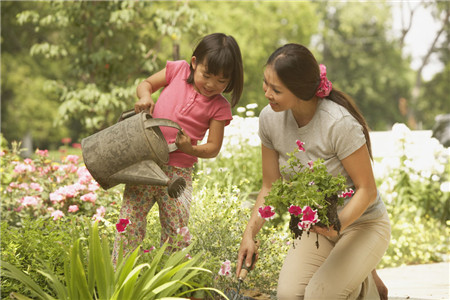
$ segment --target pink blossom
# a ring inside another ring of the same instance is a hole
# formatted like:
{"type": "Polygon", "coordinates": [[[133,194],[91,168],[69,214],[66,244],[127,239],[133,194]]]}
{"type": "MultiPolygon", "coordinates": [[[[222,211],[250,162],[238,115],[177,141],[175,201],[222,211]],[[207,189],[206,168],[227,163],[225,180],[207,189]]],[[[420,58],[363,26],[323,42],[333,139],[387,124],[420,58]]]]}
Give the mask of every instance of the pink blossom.
{"type": "Polygon", "coordinates": [[[74,165],[78,164],[79,156],[75,155],[69,155],[65,157],[64,161],[66,162],[70,162],[74,164],[74,165]]]}
{"type": "Polygon", "coordinates": [[[184,238],[182,239],[186,242],[190,242],[191,238],[190,233],[188,227],[184,226],[185,227],[179,228],[177,230],[177,234],[178,234],[184,238]]]}
{"type": "Polygon", "coordinates": [[[307,184],[309,185],[314,185],[315,183],[316,182],[312,181],[307,184]]]}
{"type": "Polygon", "coordinates": [[[94,214],[92,218],[97,221],[102,220],[106,212],[106,208],[102,206],[101,205],[98,209],[97,207],[96,214],[94,214]]]}
{"type": "Polygon", "coordinates": [[[53,220],[57,220],[65,216],[63,212],[59,210],[57,210],[53,212],[52,211],[51,215],[53,218],[53,220]]]}
{"type": "Polygon", "coordinates": [[[343,198],[352,197],[353,193],[354,195],[354,190],[350,188],[350,189],[347,190],[342,192],[342,193],[338,195],[338,197],[343,198]]]}
{"type": "Polygon", "coordinates": [[[88,186],[88,190],[92,192],[94,192],[99,189],[100,186],[99,185],[97,182],[91,182],[88,186]]]}
{"type": "Polygon", "coordinates": [[[298,147],[299,151],[305,151],[305,148],[302,146],[305,145],[305,143],[300,141],[301,140],[297,140],[296,143],[298,147]]]}
{"type": "Polygon", "coordinates": [[[73,173],[77,172],[78,168],[76,165],[72,164],[64,164],[66,165],[62,165],[58,168],[61,170],[67,173],[73,173]]]}
{"type": "Polygon", "coordinates": [[[218,273],[219,275],[224,276],[231,277],[232,273],[231,272],[231,262],[228,260],[227,260],[223,262],[218,273]]]}
{"type": "Polygon", "coordinates": [[[78,178],[78,182],[82,184],[88,184],[93,179],[92,176],[86,167],[82,166],[83,167],[78,168],[77,172],[78,178]]]}
{"type": "Polygon", "coordinates": [[[268,220],[272,219],[276,216],[275,215],[274,207],[270,206],[266,206],[264,207],[259,207],[258,212],[260,217],[265,219],[268,220]]]}
{"type": "Polygon", "coordinates": [[[29,186],[28,184],[24,182],[24,183],[19,184],[18,187],[19,188],[25,190],[29,190],[29,186]]]}
{"type": "Polygon", "coordinates": [[[304,221],[308,221],[313,223],[317,223],[319,221],[318,216],[317,210],[313,210],[311,207],[307,206],[305,206],[302,211],[303,217],[302,215],[302,220],[304,221]]]}
{"type": "Polygon", "coordinates": [[[39,201],[39,199],[35,196],[24,196],[21,201],[24,206],[26,207],[33,206],[33,207],[38,205],[39,201]]]}
{"type": "Polygon", "coordinates": [[[128,225],[132,222],[127,219],[119,219],[119,221],[116,225],[117,232],[121,233],[125,232],[128,225]]]}
{"type": "Polygon", "coordinates": [[[79,198],[81,199],[81,200],[86,202],[90,202],[94,204],[95,204],[95,203],[97,199],[97,195],[94,193],[90,192],[90,193],[85,194],[79,198]]]}
{"type": "Polygon", "coordinates": [[[79,143],[74,143],[73,142],[72,147],[78,149],[82,149],[81,144],[79,143]]]}
{"type": "Polygon", "coordinates": [[[154,250],[155,248],[155,246],[152,246],[148,249],[144,249],[143,251],[144,253],[148,253],[154,250]]]}
{"type": "Polygon", "coordinates": [[[44,157],[48,157],[48,150],[44,150],[36,149],[35,153],[39,156],[44,157]]]}
{"type": "Polygon", "coordinates": [[[302,211],[301,207],[293,205],[292,204],[289,208],[289,213],[294,215],[297,216],[302,213],[302,211]]]}
{"type": "Polygon", "coordinates": [[[14,171],[16,173],[20,173],[18,174],[29,172],[33,172],[35,171],[35,167],[29,163],[20,163],[15,166],[14,171]]]}
{"type": "Polygon", "coordinates": [[[308,164],[310,170],[313,170],[313,166],[314,162],[313,161],[309,161],[308,164]]]}
{"type": "Polygon", "coordinates": [[[4,156],[6,153],[2,150],[0,150],[0,157],[4,156]]]}
{"type": "Polygon", "coordinates": [[[68,144],[72,142],[70,141],[72,141],[70,137],[64,137],[66,138],[62,138],[61,141],[63,144],[68,144]]]}
{"type": "Polygon", "coordinates": [[[36,191],[41,192],[43,191],[43,189],[39,183],[32,182],[34,183],[30,183],[30,188],[36,191]]]}
{"type": "Polygon", "coordinates": [[[68,212],[75,212],[79,210],[79,207],[76,205],[70,205],[68,208],[68,212]]]}
{"type": "Polygon", "coordinates": [[[308,206],[304,206],[302,212],[302,218],[300,222],[298,224],[299,229],[304,230],[309,230],[311,226],[311,225],[315,224],[319,221],[318,216],[317,210],[313,210],[312,208],[308,206]]]}
{"type": "Polygon", "coordinates": [[[65,200],[65,196],[62,195],[58,192],[53,192],[49,194],[50,201],[55,202],[60,202],[64,200],[65,200]]]}

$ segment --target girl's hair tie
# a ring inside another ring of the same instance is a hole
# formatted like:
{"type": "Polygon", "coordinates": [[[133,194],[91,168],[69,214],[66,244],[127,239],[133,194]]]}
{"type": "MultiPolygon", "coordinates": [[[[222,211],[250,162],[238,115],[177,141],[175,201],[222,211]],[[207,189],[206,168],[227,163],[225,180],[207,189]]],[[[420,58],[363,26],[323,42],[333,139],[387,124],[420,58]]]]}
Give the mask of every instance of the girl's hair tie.
{"type": "Polygon", "coordinates": [[[328,80],[326,76],[326,66],[322,64],[319,65],[320,71],[320,83],[318,87],[316,92],[316,96],[323,98],[327,97],[330,93],[332,89],[332,85],[331,81],[328,80]]]}

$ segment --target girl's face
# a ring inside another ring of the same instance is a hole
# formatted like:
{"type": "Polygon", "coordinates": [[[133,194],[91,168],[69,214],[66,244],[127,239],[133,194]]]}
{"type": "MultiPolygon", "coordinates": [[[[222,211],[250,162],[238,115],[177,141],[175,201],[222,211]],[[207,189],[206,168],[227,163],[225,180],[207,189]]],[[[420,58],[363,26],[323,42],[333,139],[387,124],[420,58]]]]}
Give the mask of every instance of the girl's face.
{"type": "Polygon", "coordinates": [[[209,73],[205,65],[197,62],[195,55],[191,61],[194,72],[194,86],[195,90],[201,94],[206,97],[212,97],[216,95],[220,94],[225,90],[229,83],[230,79],[225,77],[224,79],[223,74],[216,75],[209,73]]]}
{"type": "Polygon", "coordinates": [[[294,108],[298,104],[300,99],[293,94],[279,79],[276,73],[271,66],[267,66],[264,72],[263,89],[265,93],[265,97],[269,100],[269,104],[274,111],[279,112],[294,108]]]}

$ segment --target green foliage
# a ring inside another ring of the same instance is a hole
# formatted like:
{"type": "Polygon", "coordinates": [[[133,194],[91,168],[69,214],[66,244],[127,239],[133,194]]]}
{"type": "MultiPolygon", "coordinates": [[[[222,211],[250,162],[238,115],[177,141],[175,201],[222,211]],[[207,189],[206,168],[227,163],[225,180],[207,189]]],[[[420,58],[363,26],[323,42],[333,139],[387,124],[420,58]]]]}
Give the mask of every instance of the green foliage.
{"type": "Polygon", "coordinates": [[[323,32],[317,47],[321,50],[317,58],[322,63],[327,66],[327,76],[333,83],[333,87],[348,94],[353,98],[365,117],[370,127],[375,130],[384,130],[393,123],[406,121],[397,108],[398,101],[402,97],[408,99],[411,93],[412,80],[414,75],[409,66],[409,59],[402,59],[402,50],[397,40],[390,38],[389,33],[392,22],[389,7],[385,2],[347,3],[341,2],[333,4],[331,9],[329,2],[321,2],[319,13],[323,22],[323,32]],[[370,17],[366,14],[370,10],[370,17]]]}
{"type": "MultiPolygon", "coordinates": [[[[162,263],[167,244],[160,248],[150,264],[147,263],[136,265],[139,247],[125,259],[122,260],[122,250],[119,254],[119,259],[115,272],[109,251],[108,241],[100,239],[97,221],[90,229],[87,263],[81,245],[82,239],[78,238],[72,245],[67,259],[64,265],[64,280],[60,280],[58,276],[47,266],[38,272],[46,277],[52,292],[48,293],[32,280],[32,278],[8,262],[2,261],[3,276],[17,280],[24,284],[34,296],[40,299],[81,299],[160,299],[166,297],[179,298],[185,294],[199,290],[213,291],[223,296],[226,296],[216,289],[200,286],[192,280],[202,272],[211,272],[201,267],[204,263],[200,263],[201,253],[189,259],[186,257],[192,246],[172,254],[162,263]],[[188,287],[186,291],[179,292],[183,287],[188,287]]],[[[26,299],[19,293],[12,293],[12,296],[18,299],[26,299]]]]}

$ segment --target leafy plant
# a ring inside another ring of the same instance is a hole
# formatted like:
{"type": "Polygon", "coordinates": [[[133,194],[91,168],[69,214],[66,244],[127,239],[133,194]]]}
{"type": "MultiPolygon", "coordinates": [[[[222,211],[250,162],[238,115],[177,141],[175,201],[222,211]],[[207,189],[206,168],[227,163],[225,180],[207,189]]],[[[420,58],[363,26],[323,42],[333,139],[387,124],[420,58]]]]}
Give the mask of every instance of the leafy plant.
{"type": "MultiPolygon", "coordinates": [[[[211,272],[201,267],[204,263],[199,262],[202,257],[202,252],[189,259],[187,256],[192,246],[178,252],[173,253],[162,266],[161,264],[167,245],[166,243],[159,249],[151,263],[144,263],[136,265],[140,249],[139,247],[125,259],[122,258],[123,249],[120,249],[116,272],[114,268],[110,254],[107,240],[100,241],[98,229],[98,222],[95,222],[90,231],[88,257],[86,264],[81,246],[82,238],[75,240],[70,250],[69,259],[65,264],[64,269],[65,282],[61,281],[48,266],[38,272],[46,277],[53,294],[47,293],[26,274],[8,262],[2,262],[3,276],[15,279],[25,284],[34,296],[40,299],[68,299],[72,300],[79,299],[157,299],[168,297],[179,297],[198,290],[213,291],[225,297],[221,291],[211,288],[201,286],[193,280],[202,272],[211,272]]],[[[15,292],[11,295],[18,299],[31,299],[15,292]]]]}
{"type": "Polygon", "coordinates": [[[274,218],[275,211],[284,211],[288,210],[291,215],[291,230],[297,235],[301,235],[304,230],[309,231],[311,225],[332,226],[338,231],[340,230],[340,223],[337,217],[337,206],[343,204],[343,197],[347,196],[346,185],[346,181],[344,175],[333,176],[328,172],[323,159],[319,159],[314,162],[309,161],[307,166],[303,165],[301,161],[296,155],[299,152],[306,151],[303,147],[304,143],[298,140],[297,143],[299,149],[287,154],[289,158],[286,166],[282,168],[281,172],[283,176],[273,183],[270,193],[266,196],[265,207],[259,207],[260,216],[266,219],[274,218]]]}

